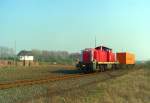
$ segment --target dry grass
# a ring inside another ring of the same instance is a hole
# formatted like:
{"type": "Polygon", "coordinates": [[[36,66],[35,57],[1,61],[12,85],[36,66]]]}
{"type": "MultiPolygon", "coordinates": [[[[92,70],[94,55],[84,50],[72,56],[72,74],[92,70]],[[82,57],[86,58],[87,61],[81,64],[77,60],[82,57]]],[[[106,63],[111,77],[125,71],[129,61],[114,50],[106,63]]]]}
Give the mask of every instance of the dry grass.
{"type": "Polygon", "coordinates": [[[72,67],[74,66],[57,65],[46,65],[48,66],[44,66],[28,67],[6,67],[0,68],[0,82],[12,81],[16,80],[29,79],[35,79],[43,77],[52,76],[56,76],[60,74],[58,73],[51,73],[54,71],[61,70],[74,69],[76,69],[72,67]]]}
{"type": "MultiPolygon", "coordinates": [[[[144,69],[142,65],[141,69],[137,69],[136,71],[128,72],[128,74],[123,75],[123,76],[111,79],[101,82],[97,82],[90,84],[95,79],[99,80],[104,78],[104,74],[103,74],[96,76],[70,80],[62,81],[46,84],[29,86],[11,89],[5,90],[1,90],[0,93],[0,100],[6,103],[15,103],[19,101],[26,103],[150,103],[150,69],[144,69]],[[68,90],[67,91],[63,91],[63,89],[66,89],[74,87],[76,88],[68,90]],[[85,82],[90,83],[87,85],[81,86],[86,83],[82,83],[85,82]],[[58,92],[59,93],[50,94],[54,91],[58,92]],[[38,94],[39,95],[37,99],[33,97],[35,96],[36,98],[38,94]]],[[[127,69],[120,71],[121,72],[127,71],[125,70],[127,69]]],[[[113,74],[118,73],[116,70],[113,74]]],[[[44,74],[49,71],[43,71],[45,73],[44,74]]]]}
{"type": "MultiPolygon", "coordinates": [[[[42,97],[36,100],[36,103],[150,103],[150,69],[140,69],[134,72],[130,72],[127,74],[123,76],[113,79],[107,80],[107,81],[91,85],[84,88],[80,88],[76,90],[64,93],[63,94],[54,96],[50,98],[51,97],[42,97]],[[42,100],[47,100],[46,102],[42,100]]],[[[35,103],[34,100],[31,102],[35,103]]]]}
{"type": "Polygon", "coordinates": [[[149,103],[150,101],[150,76],[149,78],[150,73],[149,70],[141,69],[135,72],[131,73],[130,73],[120,78],[103,83],[99,83],[98,86],[99,87],[104,88],[104,93],[100,100],[99,99],[99,103],[149,103]]]}

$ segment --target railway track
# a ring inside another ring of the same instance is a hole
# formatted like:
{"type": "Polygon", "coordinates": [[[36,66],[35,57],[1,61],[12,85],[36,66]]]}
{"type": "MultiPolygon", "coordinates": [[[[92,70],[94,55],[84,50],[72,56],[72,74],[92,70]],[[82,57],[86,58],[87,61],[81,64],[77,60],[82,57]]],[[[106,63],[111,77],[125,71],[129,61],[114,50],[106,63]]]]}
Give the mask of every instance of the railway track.
{"type": "MultiPolygon", "coordinates": [[[[47,77],[38,79],[34,79],[22,80],[18,80],[11,82],[0,83],[0,90],[12,88],[24,86],[30,85],[41,84],[49,82],[59,81],[62,80],[74,78],[78,78],[88,76],[97,75],[95,74],[100,74],[100,72],[94,72],[96,73],[84,74],[86,73],[71,74],[66,75],[62,76],[51,77],[47,77]]],[[[105,73],[112,78],[114,78],[122,75],[123,74],[112,75],[111,72],[113,71],[106,71],[108,72],[103,72],[105,73]]]]}
{"type": "Polygon", "coordinates": [[[80,73],[78,74],[71,74],[62,76],[52,77],[47,77],[38,79],[34,79],[33,81],[33,79],[25,80],[18,80],[11,82],[0,83],[0,90],[12,88],[23,86],[32,85],[36,84],[40,84],[50,82],[58,81],[72,78],[77,78],[87,76],[93,75],[98,73],[83,74],[85,73],[80,73]]]}
{"type": "Polygon", "coordinates": [[[134,72],[135,70],[124,71],[124,70],[122,71],[118,71],[118,70],[114,72],[116,73],[112,73],[112,71],[108,71],[101,73],[101,72],[90,74],[83,74],[86,76],[99,75],[104,74],[102,75],[106,77],[101,79],[95,80],[81,84],[73,87],[69,87],[64,89],[65,88],[58,89],[60,90],[56,89],[57,90],[52,89],[52,92],[50,88],[47,93],[39,95],[29,98],[26,100],[24,100],[16,103],[25,103],[30,102],[34,98],[35,100],[40,98],[42,97],[46,97],[50,98],[50,100],[54,97],[52,96],[62,95],[67,92],[70,92],[76,90],[80,88],[83,89],[88,86],[93,85],[97,84],[95,83],[105,82],[105,81],[113,79],[118,78],[128,73],[129,72],[134,72]]]}

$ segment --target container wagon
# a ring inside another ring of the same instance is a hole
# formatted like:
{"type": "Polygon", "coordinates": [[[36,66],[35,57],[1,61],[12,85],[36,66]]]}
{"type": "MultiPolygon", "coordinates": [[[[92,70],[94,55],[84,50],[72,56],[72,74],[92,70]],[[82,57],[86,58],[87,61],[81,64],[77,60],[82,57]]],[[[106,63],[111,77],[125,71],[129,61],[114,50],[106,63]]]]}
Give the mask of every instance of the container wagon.
{"type": "Polygon", "coordinates": [[[103,71],[105,71],[107,69],[115,69],[121,65],[134,65],[135,63],[135,58],[134,54],[126,52],[113,53],[112,49],[109,48],[104,46],[99,46],[95,48],[87,48],[83,50],[82,49],[81,55],[80,62],[79,60],[78,66],[80,69],[86,72],[103,71]]]}

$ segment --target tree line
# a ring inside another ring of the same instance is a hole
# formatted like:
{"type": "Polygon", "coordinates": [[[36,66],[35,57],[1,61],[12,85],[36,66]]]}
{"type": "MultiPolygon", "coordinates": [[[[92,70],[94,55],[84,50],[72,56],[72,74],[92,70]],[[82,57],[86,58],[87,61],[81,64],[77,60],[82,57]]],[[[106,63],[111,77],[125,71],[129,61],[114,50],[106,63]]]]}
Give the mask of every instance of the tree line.
{"type": "Polygon", "coordinates": [[[6,60],[9,59],[9,60],[13,59],[15,55],[15,51],[11,48],[5,47],[0,46],[0,59],[6,60]]]}
{"type": "MultiPolygon", "coordinates": [[[[38,62],[47,62],[51,63],[66,64],[72,64],[76,62],[76,60],[78,60],[80,58],[80,54],[78,53],[70,53],[66,51],[54,51],[42,50],[35,49],[31,50],[32,55],[34,56],[34,60],[38,62]]],[[[14,60],[17,60],[19,61],[19,59],[15,53],[14,49],[6,47],[0,47],[0,59],[3,60],[13,60],[15,59],[13,58],[17,58],[14,60]]]]}
{"type": "Polygon", "coordinates": [[[41,62],[48,62],[52,63],[65,64],[71,64],[76,62],[76,59],[77,61],[80,57],[80,54],[78,53],[70,53],[66,51],[55,51],[41,50],[37,50],[35,49],[31,51],[33,55],[35,60],[41,62]]]}

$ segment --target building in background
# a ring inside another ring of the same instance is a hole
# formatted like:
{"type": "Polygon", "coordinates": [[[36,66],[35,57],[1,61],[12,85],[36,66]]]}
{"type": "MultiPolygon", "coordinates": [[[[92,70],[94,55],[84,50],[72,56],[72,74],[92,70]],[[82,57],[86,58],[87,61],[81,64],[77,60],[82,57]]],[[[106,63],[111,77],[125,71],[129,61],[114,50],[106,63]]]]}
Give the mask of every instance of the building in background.
{"type": "Polygon", "coordinates": [[[30,66],[32,63],[33,65],[34,57],[31,51],[30,51],[23,50],[19,52],[17,56],[18,56],[20,61],[22,61],[24,66],[30,66]]]}

